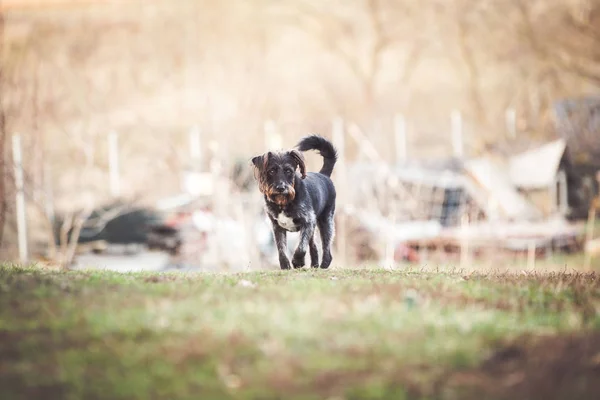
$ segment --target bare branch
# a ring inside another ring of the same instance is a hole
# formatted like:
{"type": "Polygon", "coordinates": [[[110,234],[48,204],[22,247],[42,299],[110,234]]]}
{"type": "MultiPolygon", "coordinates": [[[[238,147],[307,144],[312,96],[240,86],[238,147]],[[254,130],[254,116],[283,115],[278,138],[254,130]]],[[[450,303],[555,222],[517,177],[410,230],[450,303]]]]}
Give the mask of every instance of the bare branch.
{"type": "Polygon", "coordinates": [[[94,208],[90,206],[78,214],[74,221],[72,225],[72,229],[68,244],[65,253],[63,253],[63,268],[70,266],[73,262],[79,239],[81,231],[86,221],[92,212],[94,208]]]}
{"type": "Polygon", "coordinates": [[[471,32],[471,27],[467,19],[469,14],[470,2],[458,1],[454,10],[457,30],[457,42],[460,52],[462,60],[466,68],[467,74],[467,79],[472,109],[475,113],[475,117],[481,126],[487,125],[487,115],[480,92],[480,69],[476,61],[473,50],[468,40],[473,37],[473,32],[471,32]]]}

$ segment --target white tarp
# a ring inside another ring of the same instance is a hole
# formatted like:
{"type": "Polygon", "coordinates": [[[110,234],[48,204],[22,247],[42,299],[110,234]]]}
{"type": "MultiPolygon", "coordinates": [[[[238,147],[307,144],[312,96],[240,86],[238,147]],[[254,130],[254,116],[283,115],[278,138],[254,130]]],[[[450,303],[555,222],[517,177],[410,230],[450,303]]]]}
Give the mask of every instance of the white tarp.
{"type": "Polygon", "coordinates": [[[541,214],[527,199],[518,192],[511,180],[505,166],[498,162],[486,158],[483,158],[467,162],[464,167],[475,182],[479,190],[485,193],[486,203],[481,205],[490,219],[522,219],[529,220],[539,218],[541,214]]]}
{"type": "Polygon", "coordinates": [[[378,214],[366,212],[357,212],[355,215],[364,227],[370,232],[380,236],[389,238],[397,242],[401,242],[413,240],[431,239],[440,235],[442,231],[442,227],[439,221],[435,220],[427,220],[405,221],[396,223],[378,214]]]}
{"type": "Polygon", "coordinates": [[[189,205],[194,199],[194,197],[188,194],[181,194],[176,196],[162,199],[156,202],[156,208],[161,211],[168,211],[184,206],[189,205]]]}
{"type": "Polygon", "coordinates": [[[207,173],[191,171],[186,171],[183,175],[183,185],[185,192],[193,196],[211,196],[214,192],[214,185],[213,176],[211,173],[207,173]]]}
{"type": "Polygon", "coordinates": [[[564,139],[560,139],[523,153],[511,157],[509,161],[509,173],[512,183],[519,188],[530,189],[537,189],[546,188],[552,184],[555,180],[560,162],[566,148],[566,143],[564,139]]]}

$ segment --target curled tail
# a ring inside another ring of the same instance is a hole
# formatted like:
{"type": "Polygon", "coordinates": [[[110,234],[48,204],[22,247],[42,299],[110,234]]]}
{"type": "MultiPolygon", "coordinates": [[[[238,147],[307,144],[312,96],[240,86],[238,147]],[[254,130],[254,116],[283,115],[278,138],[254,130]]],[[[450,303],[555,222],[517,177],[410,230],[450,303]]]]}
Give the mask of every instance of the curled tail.
{"type": "Polygon", "coordinates": [[[303,138],[297,145],[297,149],[303,152],[310,150],[317,150],[324,159],[323,166],[319,172],[329,177],[331,176],[333,169],[338,157],[337,152],[332,143],[328,140],[318,135],[311,135],[303,138]]]}

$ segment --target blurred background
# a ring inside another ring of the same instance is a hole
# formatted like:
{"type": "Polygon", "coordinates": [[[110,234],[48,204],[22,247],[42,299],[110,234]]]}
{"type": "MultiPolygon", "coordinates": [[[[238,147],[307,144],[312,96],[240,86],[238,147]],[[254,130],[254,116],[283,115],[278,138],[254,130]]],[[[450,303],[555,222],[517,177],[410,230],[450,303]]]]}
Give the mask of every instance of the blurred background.
{"type": "MultiPolygon", "coordinates": [[[[4,0],[0,4],[0,245],[1,259],[73,267],[95,266],[118,269],[240,270],[277,268],[277,257],[248,160],[270,149],[293,147],[304,134],[317,133],[332,139],[342,155],[332,177],[339,191],[334,267],[448,265],[464,267],[507,266],[594,267],[599,245],[593,233],[600,160],[600,0],[180,0],[176,1],[4,0]]],[[[318,155],[307,154],[309,170],[318,170],[322,161],[318,155]]],[[[297,238],[289,234],[291,247],[297,238]]]]}

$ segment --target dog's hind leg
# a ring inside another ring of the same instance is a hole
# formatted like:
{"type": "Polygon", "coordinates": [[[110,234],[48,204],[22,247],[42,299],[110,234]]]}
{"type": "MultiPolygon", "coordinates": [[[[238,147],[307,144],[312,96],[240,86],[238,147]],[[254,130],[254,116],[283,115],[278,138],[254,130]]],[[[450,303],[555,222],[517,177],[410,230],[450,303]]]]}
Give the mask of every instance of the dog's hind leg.
{"type": "Polygon", "coordinates": [[[279,258],[280,269],[290,269],[290,263],[288,257],[286,253],[287,248],[286,231],[278,225],[273,220],[273,231],[279,258]]]}
{"type": "Polygon", "coordinates": [[[316,268],[318,268],[319,264],[318,254],[318,250],[317,246],[315,242],[315,233],[313,233],[313,235],[309,242],[309,247],[311,263],[311,267],[316,268]]]}
{"type": "Polygon", "coordinates": [[[334,221],[334,214],[333,209],[332,211],[323,216],[318,222],[318,227],[320,232],[322,243],[323,252],[322,261],[320,267],[324,269],[329,267],[333,259],[331,251],[331,247],[335,232],[334,221]]]}
{"type": "Polygon", "coordinates": [[[292,264],[294,268],[302,268],[305,264],[305,259],[307,247],[309,247],[310,242],[313,238],[315,229],[315,223],[313,219],[312,221],[308,221],[306,225],[301,229],[300,234],[300,238],[298,246],[293,256],[292,260],[292,264]]]}

